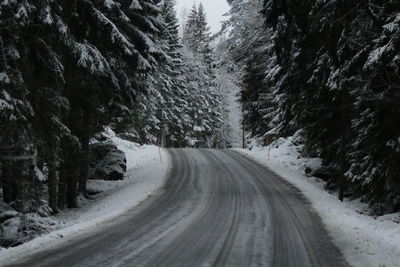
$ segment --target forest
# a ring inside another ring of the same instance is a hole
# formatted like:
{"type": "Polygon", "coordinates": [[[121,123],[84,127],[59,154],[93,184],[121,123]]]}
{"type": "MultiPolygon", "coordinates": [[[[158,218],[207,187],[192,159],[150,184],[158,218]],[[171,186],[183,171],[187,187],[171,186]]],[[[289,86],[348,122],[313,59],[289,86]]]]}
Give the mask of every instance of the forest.
{"type": "Polygon", "coordinates": [[[232,128],[227,119],[227,105],[222,87],[230,76],[240,88],[239,100],[243,110],[243,127],[248,139],[300,135],[304,144],[303,157],[321,157],[324,169],[318,170],[328,190],[339,193],[339,197],[358,198],[370,205],[370,214],[379,215],[400,211],[400,3],[396,0],[228,0],[230,10],[222,30],[215,35],[211,34],[202,4],[194,5],[180,28],[173,0],[3,0],[0,4],[0,183],[3,201],[20,213],[38,212],[45,216],[79,206],[78,196],[87,197],[86,186],[89,170],[89,152],[92,140],[100,140],[104,128],[110,128],[123,138],[142,144],[155,144],[176,147],[228,148],[233,146],[232,128]]]}
{"type": "Polygon", "coordinates": [[[303,135],[304,145],[303,155],[320,157],[323,161],[322,178],[326,181],[328,190],[339,190],[339,197],[359,198],[370,205],[370,214],[379,215],[400,211],[400,114],[400,78],[399,74],[400,60],[400,2],[396,0],[380,1],[347,0],[343,1],[317,0],[311,1],[275,0],[262,1],[231,1],[231,21],[234,26],[232,41],[238,38],[242,42],[231,42],[233,58],[241,63],[244,71],[241,98],[245,112],[244,122],[247,131],[253,136],[290,136],[296,133],[303,135]]]}
{"type": "Polygon", "coordinates": [[[18,211],[26,213],[39,211],[43,214],[56,213],[61,209],[78,207],[77,195],[87,196],[86,186],[88,176],[89,144],[108,126],[125,138],[138,143],[161,143],[161,132],[169,142],[165,145],[178,147],[191,146],[218,147],[221,143],[222,108],[213,68],[214,56],[210,45],[211,37],[202,5],[194,8],[188,19],[182,41],[179,35],[179,28],[173,1],[136,0],[132,1],[93,0],[55,1],[25,1],[11,0],[0,3],[0,84],[0,128],[0,176],[4,202],[9,203],[18,211]]]}

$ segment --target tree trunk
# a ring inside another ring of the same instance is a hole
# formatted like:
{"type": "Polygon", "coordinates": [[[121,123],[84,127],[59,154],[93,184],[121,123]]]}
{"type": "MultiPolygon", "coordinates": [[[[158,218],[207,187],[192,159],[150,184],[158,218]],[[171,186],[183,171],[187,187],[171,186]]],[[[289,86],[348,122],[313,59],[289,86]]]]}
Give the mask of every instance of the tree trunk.
{"type": "Polygon", "coordinates": [[[48,167],[49,171],[48,176],[48,187],[49,201],[49,205],[52,210],[53,215],[54,214],[58,213],[58,206],[57,199],[58,201],[57,185],[58,181],[57,172],[57,164],[55,160],[50,160],[48,163],[48,167]]]}
{"type": "Polygon", "coordinates": [[[346,168],[346,155],[345,150],[346,144],[345,140],[347,132],[346,124],[346,120],[347,116],[346,111],[347,111],[346,106],[347,105],[346,98],[342,92],[341,95],[341,107],[340,105],[341,112],[341,116],[340,120],[341,122],[340,126],[342,130],[341,138],[340,145],[341,143],[340,152],[341,157],[340,162],[340,175],[338,185],[339,189],[338,192],[338,196],[339,200],[343,202],[344,198],[344,194],[346,189],[346,178],[344,172],[345,174],[346,168]]]}
{"type": "Polygon", "coordinates": [[[2,174],[1,181],[3,192],[3,199],[5,203],[9,203],[15,200],[16,195],[13,191],[12,179],[10,176],[10,174],[7,168],[3,164],[2,170],[2,174]]]}
{"type": "Polygon", "coordinates": [[[82,130],[81,141],[82,145],[81,162],[81,167],[79,183],[79,193],[83,195],[86,198],[88,198],[87,189],[87,183],[89,168],[89,149],[90,127],[90,112],[87,108],[83,108],[83,119],[82,130]]]}
{"type": "Polygon", "coordinates": [[[66,177],[65,164],[63,163],[60,169],[59,177],[58,190],[58,208],[61,210],[65,210],[66,206],[66,177]]]}
{"type": "Polygon", "coordinates": [[[76,208],[78,207],[77,202],[77,180],[75,174],[77,173],[75,172],[74,171],[70,177],[68,177],[67,184],[67,208],[76,208]]]}
{"type": "Polygon", "coordinates": [[[6,72],[7,70],[7,64],[5,55],[4,50],[4,45],[2,37],[0,35],[0,72],[6,72]]]}
{"type": "Polygon", "coordinates": [[[383,174],[378,181],[378,183],[376,185],[375,196],[376,194],[376,199],[378,202],[382,200],[382,199],[385,195],[385,192],[386,178],[383,174]]]}
{"type": "Polygon", "coordinates": [[[13,201],[14,200],[13,197],[13,192],[12,187],[11,187],[5,183],[3,179],[3,186],[2,184],[3,194],[3,199],[5,203],[9,203],[13,201]]]}
{"type": "MultiPolygon", "coordinates": [[[[75,144],[70,143],[65,146],[64,161],[65,165],[64,172],[65,176],[67,193],[66,194],[67,208],[77,208],[78,206],[77,195],[78,197],[78,185],[80,173],[81,163],[81,148],[75,144]]],[[[81,133],[83,125],[82,124],[82,113],[80,108],[75,99],[71,99],[70,103],[71,105],[71,109],[68,127],[71,129],[72,135],[79,137],[81,133]]]]}
{"type": "Polygon", "coordinates": [[[10,168],[12,176],[16,178],[12,180],[13,184],[13,192],[14,203],[13,208],[20,212],[24,213],[35,212],[40,204],[39,184],[37,180],[36,173],[36,157],[37,159],[36,152],[33,150],[29,149],[20,154],[20,158],[14,160],[10,168]]]}
{"type": "Polygon", "coordinates": [[[71,153],[67,159],[65,172],[67,187],[67,208],[76,208],[78,207],[77,202],[77,179],[78,181],[77,177],[79,174],[79,162],[76,162],[76,158],[74,161],[74,157],[79,159],[79,155],[76,155],[79,153],[71,153]]]}

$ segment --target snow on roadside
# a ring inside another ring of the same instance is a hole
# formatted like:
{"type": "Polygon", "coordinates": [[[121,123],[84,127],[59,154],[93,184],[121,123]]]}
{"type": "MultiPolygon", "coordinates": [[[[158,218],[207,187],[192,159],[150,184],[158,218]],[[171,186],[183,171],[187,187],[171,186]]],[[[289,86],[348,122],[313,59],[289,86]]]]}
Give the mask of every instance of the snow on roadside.
{"type": "Polygon", "coordinates": [[[395,222],[400,219],[400,214],[393,214],[374,218],[370,216],[359,213],[365,205],[357,201],[345,200],[343,203],[338,200],[336,195],[332,195],[323,188],[324,184],[321,180],[313,177],[307,177],[305,173],[305,167],[316,167],[321,164],[320,160],[316,158],[305,159],[300,157],[300,152],[303,146],[294,145],[294,137],[285,139],[281,138],[268,147],[263,147],[259,145],[254,141],[250,150],[240,149],[233,149],[239,152],[246,155],[267,167],[301,190],[321,217],[335,243],[339,247],[350,264],[354,266],[400,267],[400,224],[395,222]]]}
{"type": "Polygon", "coordinates": [[[0,249],[0,266],[18,259],[23,255],[25,256],[38,251],[55,246],[66,241],[67,238],[72,238],[84,233],[89,232],[101,223],[109,220],[123,213],[129,209],[137,205],[162,186],[166,180],[170,163],[168,152],[155,146],[149,145],[142,146],[119,138],[109,129],[107,135],[117,147],[126,154],[127,162],[127,168],[126,179],[119,181],[89,181],[88,187],[104,192],[95,197],[95,201],[89,201],[83,205],[80,209],[73,210],[69,210],[53,218],[61,222],[60,229],[36,238],[24,244],[17,247],[5,249],[0,249]]]}

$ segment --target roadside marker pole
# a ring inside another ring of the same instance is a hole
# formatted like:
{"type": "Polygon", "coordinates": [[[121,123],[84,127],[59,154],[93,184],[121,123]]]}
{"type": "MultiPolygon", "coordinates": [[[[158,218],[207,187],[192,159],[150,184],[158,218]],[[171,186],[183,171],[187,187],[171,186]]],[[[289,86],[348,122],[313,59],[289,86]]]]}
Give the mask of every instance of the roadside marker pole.
{"type": "Polygon", "coordinates": [[[158,146],[159,150],[160,162],[162,163],[161,149],[160,145],[159,148],[158,146]]]}
{"type": "Polygon", "coordinates": [[[270,159],[270,155],[271,145],[273,144],[269,144],[268,149],[268,162],[270,159]]]}
{"type": "Polygon", "coordinates": [[[158,148],[159,152],[160,162],[162,163],[161,148],[163,145],[163,134],[164,136],[163,131],[164,131],[163,124],[163,119],[162,121],[161,129],[160,138],[160,142],[158,148]]]}
{"type": "Polygon", "coordinates": [[[262,145],[268,145],[268,162],[270,159],[270,155],[271,149],[272,143],[273,145],[274,137],[270,134],[268,134],[264,136],[264,144],[262,145]]]}

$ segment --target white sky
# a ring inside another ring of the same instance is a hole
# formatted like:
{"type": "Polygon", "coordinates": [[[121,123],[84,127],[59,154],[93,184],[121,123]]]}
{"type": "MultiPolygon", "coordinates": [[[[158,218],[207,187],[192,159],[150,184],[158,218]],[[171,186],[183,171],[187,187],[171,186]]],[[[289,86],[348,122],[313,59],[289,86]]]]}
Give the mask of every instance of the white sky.
{"type": "Polygon", "coordinates": [[[225,0],[176,0],[176,8],[179,20],[183,19],[182,18],[182,11],[185,7],[189,13],[195,1],[197,5],[202,2],[206,12],[208,22],[212,33],[218,32],[221,28],[220,22],[224,20],[223,14],[227,13],[229,10],[229,6],[225,0]]]}

